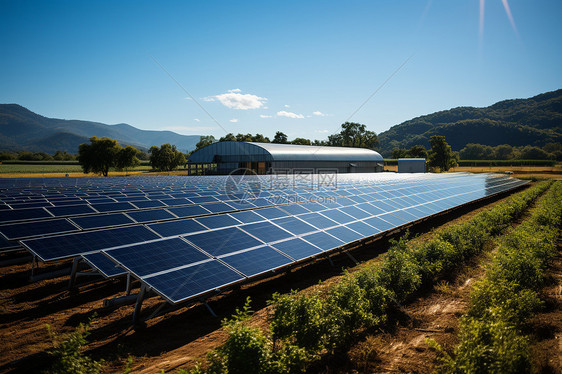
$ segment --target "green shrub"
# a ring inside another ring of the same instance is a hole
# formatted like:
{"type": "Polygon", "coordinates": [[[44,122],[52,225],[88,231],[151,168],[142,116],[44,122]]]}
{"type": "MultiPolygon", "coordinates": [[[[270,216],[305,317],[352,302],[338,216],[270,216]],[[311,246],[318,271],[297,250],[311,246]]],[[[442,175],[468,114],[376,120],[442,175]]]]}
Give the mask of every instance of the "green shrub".
{"type": "Polygon", "coordinates": [[[271,321],[271,329],[274,341],[287,340],[311,352],[314,352],[323,348],[326,340],[327,327],[327,323],[324,310],[325,306],[318,294],[313,294],[305,295],[292,291],[291,293],[283,295],[276,293],[270,303],[275,304],[275,308],[271,321]]]}
{"type": "Polygon", "coordinates": [[[100,373],[102,362],[93,360],[89,357],[82,354],[82,348],[87,342],[87,336],[90,334],[89,331],[94,316],[86,323],[82,323],[72,332],[64,336],[64,340],[60,343],[60,337],[55,334],[51,329],[50,325],[47,324],[46,327],[53,342],[53,347],[48,353],[54,360],[50,369],[46,373],[55,374],[93,374],[100,373]]]}

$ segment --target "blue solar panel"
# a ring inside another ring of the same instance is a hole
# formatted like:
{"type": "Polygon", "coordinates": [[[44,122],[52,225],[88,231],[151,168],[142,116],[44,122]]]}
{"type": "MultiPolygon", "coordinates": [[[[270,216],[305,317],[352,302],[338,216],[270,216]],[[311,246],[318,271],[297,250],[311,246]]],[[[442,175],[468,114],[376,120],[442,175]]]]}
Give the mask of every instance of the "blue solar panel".
{"type": "Polygon", "coordinates": [[[281,254],[270,247],[265,246],[243,252],[222,257],[220,259],[248,277],[257,275],[283,267],[293,262],[292,260],[281,254]]]}
{"type": "Polygon", "coordinates": [[[393,213],[389,213],[379,216],[379,218],[384,219],[384,220],[389,222],[395,226],[400,226],[408,222],[404,219],[400,218],[396,215],[393,213]]]}
{"type": "Polygon", "coordinates": [[[195,232],[202,231],[206,230],[206,228],[197,222],[192,219],[182,219],[184,220],[171,221],[151,224],[147,226],[156,232],[163,237],[167,237],[187,234],[195,232]]]}
{"type": "Polygon", "coordinates": [[[145,208],[151,208],[167,206],[165,204],[158,200],[149,200],[147,201],[132,201],[131,203],[137,207],[142,209],[145,208]]]}
{"type": "Polygon", "coordinates": [[[184,198],[179,198],[165,199],[163,198],[159,200],[161,201],[161,202],[169,206],[184,205],[191,204],[193,203],[189,200],[184,198]]]}
{"type": "Polygon", "coordinates": [[[347,206],[339,209],[341,211],[357,219],[361,219],[366,218],[372,216],[372,214],[368,213],[367,212],[362,210],[355,206],[347,206]]]}
{"type": "Polygon", "coordinates": [[[231,206],[230,205],[223,202],[219,202],[215,203],[208,203],[203,205],[206,209],[213,213],[220,213],[224,212],[235,211],[236,209],[231,206]]]}
{"type": "Polygon", "coordinates": [[[295,238],[285,241],[276,243],[271,245],[271,246],[280,251],[284,253],[297,261],[311,257],[323,253],[320,249],[299,238],[295,238]]]}
{"type": "Polygon", "coordinates": [[[117,228],[88,232],[83,232],[36,239],[29,239],[21,242],[43,261],[48,261],[63,258],[74,257],[83,254],[117,246],[157,239],[157,235],[143,226],[128,226],[130,227],[117,228]]]}
{"type": "Polygon", "coordinates": [[[255,222],[262,221],[265,219],[264,218],[260,216],[253,211],[240,211],[242,212],[238,212],[230,213],[229,215],[244,223],[250,223],[255,222]]]}
{"type": "Polygon", "coordinates": [[[89,206],[87,205],[70,205],[68,206],[63,206],[44,208],[50,212],[55,216],[66,216],[86,214],[93,213],[98,213],[89,206]]]}
{"type": "Polygon", "coordinates": [[[98,203],[90,205],[93,207],[93,208],[100,212],[112,212],[119,211],[136,209],[136,207],[132,205],[128,202],[116,202],[112,203],[102,203],[98,204],[98,203]]]}
{"type": "Polygon", "coordinates": [[[267,243],[268,243],[288,238],[292,236],[289,232],[275,226],[269,222],[259,222],[241,226],[241,230],[242,229],[252,235],[267,243]]]}
{"type": "Polygon", "coordinates": [[[2,252],[20,247],[20,246],[17,242],[13,241],[9,241],[2,236],[0,234],[0,252],[2,252]]]}
{"type": "Polygon", "coordinates": [[[78,225],[83,229],[90,229],[108,227],[130,224],[135,223],[129,218],[121,213],[115,213],[111,214],[101,214],[89,216],[80,217],[76,217],[69,219],[78,225]]]}
{"type": "Polygon", "coordinates": [[[239,225],[241,222],[235,219],[228,215],[220,214],[221,215],[207,216],[194,219],[208,228],[211,229],[221,228],[231,226],[239,225]]]}
{"type": "Polygon", "coordinates": [[[189,217],[201,215],[209,214],[210,212],[201,206],[197,205],[194,205],[190,206],[172,208],[168,208],[168,210],[179,217],[189,217]]]}
{"type": "Polygon", "coordinates": [[[216,260],[210,260],[210,261],[169,272],[154,276],[142,278],[144,282],[163,296],[171,303],[176,303],[187,300],[222,287],[235,283],[245,278],[216,260]]]}
{"type": "Polygon", "coordinates": [[[294,235],[300,235],[318,230],[316,228],[294,217],[286,217],[270,221],[272,222],[293,234],[294,235]]]}
{"type": "Polygon", "coordinates": [[[315,202],[304,202],[306,203],[301,203],[302,206],[312,212],[316,212],[321,211],[326,209],[327,208],[323,205],[315,202]]]}
{"type": "Polygon", "coordinates": [[[382,231],[378,229],[363,222],[359,221],[357,222],[350,223],[344,226],[347,227],[359,233],[364,237],[367,237],[375,235],[381,232],[382,231]]]}
{"type": "Polygon", "coordinates": [[[218,200],[215,198],[211,196],[201,196],[197,197],[191,197],[189,198],[192,202],[196,204],[213,202],[217,202],[218,200]]]}
{"type": "Polygon", "coordinates": [[[140,277],[160,272],[210,259],[211,258],[180,238],[171,238],[145,243],[104,251],[109,256],[119,263],[123,264],[128,270],[140,277]]]}
{"type": "Polygon", "coordinates": [[[127,212],[127,215],[134,219],[135,221],[140,222],[144,222],[157,221],[170,219],[177,218],[169,212],[163,209],[152,209],[150,210],[145,210],[139,211],[127,212]]]}
{"type": "Polygon", "coordinates": [[[90,197],[86,198],[86,201],[91,204],[100,203],[108,203],[115,202],[115,200],[111,198],[103,197],[90,197]]]}
{"type": "Polygon", "coordinates": [[[276,207],[270,207],[268,208],[258,209],[254,211],[267,219],[273,219],[283,217],[287,217],[288,215],[287,213],[283,211],[276,207]]]}
{"type": "Polygon", "coordinates": [[[331,209],[333,210],[328,210],[320,212],[323,215],[341,224],[343,224],[351,222],[355,220],[356,219],[347,214],[342,212],[338,209],[331,209]]]}
{"type": "Polygon", "coordinates": [[[363,204],[358,204],[357,207],[369,213],[371,214],[369,215],[378,215],[383,214],[386,212],[385,211],[377,207],[373,204],[369,203],[361,203],[363,204]]]}
{"type": "Polygon", "coordinates": [[[313,233],[302,237],[306,241],[318,247],[324,251],[328,251],[344,245],[346,243],[324,232],[313,233]]]}
{"type": "Polygon", "coordinates": [[[395,225],[378,217],[373,217],[371,218],[365,219],[364,222],[382,231],[385,231],[390,230],[396,227],[395,225]]]}
{"type": "Polygon", "coordinates": [[[6,222],[24,220],[29,220],[33,219],[42,218],[52,217],[53,216],[42,208],[28,208],[30,209],[8,210],[0,210],[0,222],[6,222]]]}
{"type": "Polygon", "coordinates": [[[65,219],[55,219],[53,220],[47,220],[35,222],[26,222],[10,224],[0,226],[0,233],[5,236],[9,240],[14,240],[29,237],[49,235],[57,234],[75,231],[79,229],[65,219]]]}
{"type": "Polygon", "coordinates": [[[94,268],[100,272],[103,276],[107,278],[114,277],[127,274],[125,270],[117,265],[107,257],[100,252],[89,254],[82,256],[87,263],[94,268]]]}
{"type": "Polygon", "coordinates": [[[302,204],[290,204],[288,205],[284,205],[280,207],[279,208],[288,213],[292,215],[295,215],[302,214],[310,212],[311,211],[302,206],[304,205],[302,204]]]}
{"type": "Polygon", "coordinates": [[[208,253],[213,256],[220,256],[226,254],[262,245],[260,241],[243,232],[236,227],[223,229],[185,236],[186,239],[208,253]]]}
{"type": "Polygon", "coordinates": [[[297,216],[302,220],[320,229],[325,229],[331,227],[337,226],[338,223],[318,213],[308,213],[297,216]]]}
{"type": "MultiPolygon", "coordinates": [[[[10,204],[11,208],[16,209],[33,208],[42,207],[53,206],[47,201],[36,201],[38,202],[34,202],[18,203],[10,204]]],[[[9,209],[8,206],[7,209],[9,209]]]]}
{"type": "Polygon", "coordinates": [[[330,234],[347,243],[351,243],[352,242],[363,238],[364,236],[358,233],[351,230],[344,226],[340,226],[326,230],[326,233],[330,234]]]}

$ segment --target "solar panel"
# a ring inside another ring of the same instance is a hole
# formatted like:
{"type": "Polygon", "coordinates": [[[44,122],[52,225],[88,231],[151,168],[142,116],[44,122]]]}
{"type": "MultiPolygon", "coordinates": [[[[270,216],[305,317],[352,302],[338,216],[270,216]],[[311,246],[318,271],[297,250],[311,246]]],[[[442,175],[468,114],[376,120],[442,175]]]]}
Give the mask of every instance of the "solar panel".
{"type": "Polygon", "coordinates": [[[182,301],[187,300],[243,280],[243,276],[216,260],[210,260],[203,263],[156,275],[142,278],[144,282],[171,303],[178,303],[182,301]]]}
{"type": "Polygon", "coordinates": [[[204,208],[213,213],[220,213],[224,212],[235,211],[236,209],[231,206],[230,205],[223,202],[219,202],[215,203],[208,203],[204,205],[204,208]]]}
{"type": "Polygon", "coordinates": [[[204,231],[207,229],[197,222],[192,219],[182,219],[184,220],[171,221],[151,224],[147,226],[156,232],[163,237],[167,237],[187,234],[200,231],[204,231]]]}
{"type": "Polygon", "coordinates": [[[75,231],[79,231],[77,227],[73,225],[65,219],[55,219],[53,220],[47,220],[36,222],[28,222],[9,224],[0,226],[0,233],[5,236],[9,240],[13,240],[31,237],[57,234],[75,231]]]}
{"type": "Polygon", "coordinates": [[[105,278],[109,278],[123,275],[127,274],[127,271],[120,267],[100,252],[96,252],[98,253],[93,253],[81,256],[91,267],[92,267],[99,271],[105,278]]]}
{"type": "Polygon", "coordinates": [[[339,210],[355,218],[356,219],[361,219],[366,218],[371,216],[371,214],[364,211],[355,206],[344,206],[346,207],[339,208],[339,210]]]}
{"type": "Polygon", "coordinates": [[[314,226],[319,229],[325,229],[331,227],[337,226],[338,224],[337,222],[330,219],[318,213],[308,213],[306,214],[302,214],[297,216],[302,220],[314,226]]]}
{"type": "Polygon", "coordinates": [[[396,227],[398,227],[397,226],[387,221],[382,219],[379,217],[374,217],[366,219],[362,222],[364,222],[376,228],[381,231],[385,231],[390,230],[396,227]]]}
{"type": "Polygon", "coordinates": [[[294,217],[284,217],[286,218],[281,218],[271,221],[272,222],[293,234],[294,235],[300,235],[311,232],[317,231],[316,228],[294,217]]]}
{"type": "Polygon", "coordinates": [[[360,221],[350,223],[343,226],[351,229],[362,235],[363,237],[367,237],[375,235],[381,232],[381,231],[376,228],[365,223],[360,221]]]}
{"type": "Polygon", "coordinates": [[[57,217],[61,216],[65,216],[80,215],[85,214],[98,213],[88,205],[69,205],[67,206],[61,206],[44,208],[57,217]]]}
{"type": "Polygon", "coordinates": [[[129,224],[136,223],[122,213],[114,213],[112,214],[101,214],[88,216],[78,217],[71,218],[70,220],[85,230],[89,229],[109,227],[129,224]]]}
{"type": "Polygon", "coordinates": [[[91,206],[95,209],[100,212],[111,212],[127,210],[136,209],[136,207],[132,205],[128,202],[116,202],[112,203],[100,203],[92,204],[91,206]]]}
{"type": "Polygon", "coordinates": [[[146,201],[131,201],[131,203],[137,207],[142,209],[144,208],[148,208],[163,207],[167,205],[158,200],[148,200],[146,201]]]}
{"type": "Polygon", "coordinates": [[[194,203],[196,204],[213,202],[219,201],[217,199],[211,196],[201,196],[197,197],[190,197],[190,200],[194,203]]]}
{"type": "Polygon", "coordinates": [[[195,220],[210,229],[213,229],[239,225],[241,222],[228,215],[224,214],[209,216],[197,218],[195,220]]]}
{"type": "Polygon", "coordinates": [[[207,214],[211,213],[210,212],[201,206],[197,205],[193,205],[191,206],[180,207],[172,208],[168,208],[168,212],[169,211],[179,217],[189,217],[207,214]]]}
{"type": "Polygon", "coordinates": [[[103,249],[134,243],[157,239],[157,235],[143,226],[129,226],[129,227],[106,229],[97,231],[84,232],[34,239],[22,240],[22,244],[43,261],[47,261],[64,258],[73,257],[103,249]]]}
{"type": "Polygon", "coordinates": [[[325,216],[341,224],[343,224],[351,222],[355,220],[355,218],[345,213],[344,213],[338,209],[333,209],[329,210],[321,211],[320,213],[325,216]]]}
{"type": "Polygon", "coordinates": [[[242,273],[248,277],[254,276],[283,267],[293,262],[292,260],[276,251],[270,247],[264,246],[239,253],[228,255],[221,257],[221,260],[242,273]]]}
{"type": "Polygon", "coordinates": [[[183,240],[179,238],[170,238],[109,250],[104,251],[104,253],[119,263],[123,264],[131,272],[140,277],[203,261],[211,258],[183,240]]]}
{"type": "Polygon", "coordinates": [[[255,210],[255,212],[264,217],[267,219],[273,219],[283,217],[287,217],[288,215],[287,213],[280,209],[276,207],[268,207],[270,208],[266,208],[255,210]]]}
{"type": "Polygon", "coordinates": [[[280,251],[284,253],[297,261],[299,261],[322,253],[322,250],[299,238],[294,238],[286,241],[276,243],[271,245],[271,246],[280,251]]]}
{"type": "Polygon", "coordinates": [[[229,213],[229,215],[235,218],[243,223],[250,223],[255,222],[262,221],[265,219],[253,211],[241,211],[239,212],[229,213]]]}
{"type": "Polygon", "coordinates": [[[206,252],[213,256],[218,256],[262,245],[262,243],[236,227],[222,229],[184,236],[187,240],[206,252]]]}
{"type": "Polygon", "coordinates": [[[246,224],[240,227],[242,229],[246,232],[258,238],[266,243],[270,243],[276,241],[288,238],[292,236],[290,233],[276,226],[269,222],[257,222],[259,223],[246,224]]]}
{"type": "Polygon", "coordinates": [[[395,226],[395,227],[400,226],[408,222],[404,219],[400,218],[396,215],[392,213],[388,213],[380,216],[378,217],[385,220],[389,222],[395,226]]]}
{"type": "Polygon", "coordinates": [[[326,230],[326,233],[330,234],[347,243],[351,243],[352,242],[363,238],[364,236],[344,226],[340,226],[326,230]]]}
{"type": "Polygon", "coordinates": [[[346,243],[325,232],[317,232],[301,237],[306,241],[318,247],[324,251],[329,251],[338,247],[342,246],[346,243]]]}
{"type": "Polygon", "coordinates": [[[177,218],[169,212],[163,209],[150,209],[152,210],[147,210],[127,212],[127,215],[136,221],[142,223],[144,222],[157,221],[170,219],[177,218]]]}
{"type": "Polygon", "coordinates": [[[30,209],[6,210],[0,210],[0,222],[7,222],[24,220],[28,220],[40,218],[44,218],[53,217],[52,215],[47,212],[44,208],[28,208],[30,209]]]}
{"type": "Polygon", "coordinates": [[[307,209],[302,205],[304,204],[290,204],[288,205],[284,205],[280,207],[279,208],[288,213],[292,215],[295,215],[302,214],[310,212],[311,211],[307,209]]]}
{"type": "Polygon", "coordinates": [[[193,203],[189,200],[184,198],[179,198],[163,199],[164,198],[160,199],[161,202],[169,206],[173,206],[182,205],[192,204],[193,203]]]}

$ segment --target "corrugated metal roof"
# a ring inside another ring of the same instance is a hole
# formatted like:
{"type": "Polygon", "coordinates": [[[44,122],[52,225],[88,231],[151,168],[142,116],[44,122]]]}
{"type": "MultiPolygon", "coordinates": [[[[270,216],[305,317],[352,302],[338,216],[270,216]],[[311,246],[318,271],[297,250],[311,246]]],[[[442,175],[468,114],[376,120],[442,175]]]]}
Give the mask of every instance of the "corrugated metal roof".
{"type": "Polygon", "coordinates": [[[190,161],[195,162],[213,162],[214,155],[242,156],[259,155],[269,161],[346,161],[350,162],[355,161],[383,161],[383,157],[377,152],[369,149],[361,148],[342,147],[312,146],[288,144],[265,143],[243,142],[217,142],[195,151],[190,157],[190,161]]]}

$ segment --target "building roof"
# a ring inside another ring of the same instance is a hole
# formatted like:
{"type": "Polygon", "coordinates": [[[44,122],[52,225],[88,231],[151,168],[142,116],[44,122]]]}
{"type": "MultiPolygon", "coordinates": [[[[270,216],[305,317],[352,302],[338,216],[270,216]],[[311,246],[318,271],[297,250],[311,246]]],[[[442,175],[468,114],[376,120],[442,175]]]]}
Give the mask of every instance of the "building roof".
{"type": "Polygon", "coordinates": [[[215,155],[224,156],[235,156],[256,158],[257,157],[264,161],[344,161],[348,162],[357,161],[383,161],[383,157],[378,152],[368,149],[362,148],[342,147],[312,146],[287,144],[224,141],[211,144],[198,150],[191,154],[190,158],[190,162],[214,162],[215,155]]]}

